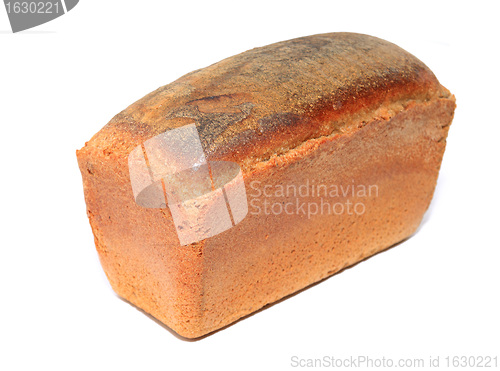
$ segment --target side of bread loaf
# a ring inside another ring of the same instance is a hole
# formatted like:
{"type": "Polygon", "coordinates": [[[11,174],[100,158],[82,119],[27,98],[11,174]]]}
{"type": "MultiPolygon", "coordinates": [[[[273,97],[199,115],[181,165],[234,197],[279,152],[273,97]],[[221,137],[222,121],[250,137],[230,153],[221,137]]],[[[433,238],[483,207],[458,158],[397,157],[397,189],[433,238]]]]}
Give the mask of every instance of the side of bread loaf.
{"type": "Polygon", "coordinates": [[[431,200],[455,106],[454,99],[422,62],[395,45],[370,36],[346,33],[333,33],[295,39],[251,50],[189,74],[149,94],[117,115],[77,153],[83,180],[87,211],[101,262],[113,289],[122,297],[151,314],[183,336],[193,338],[209,333],[390,246],[410,236],[416,229],[431,200]],[[159,134],[192,124],[196,126],[207,161],[233,161],[241,167],[248,201],[248,212],[243,220],[224,232],[187,245],[181,245],[169,208],[145,208],[135,201],[128,160],[132,151],[159,134]]]}

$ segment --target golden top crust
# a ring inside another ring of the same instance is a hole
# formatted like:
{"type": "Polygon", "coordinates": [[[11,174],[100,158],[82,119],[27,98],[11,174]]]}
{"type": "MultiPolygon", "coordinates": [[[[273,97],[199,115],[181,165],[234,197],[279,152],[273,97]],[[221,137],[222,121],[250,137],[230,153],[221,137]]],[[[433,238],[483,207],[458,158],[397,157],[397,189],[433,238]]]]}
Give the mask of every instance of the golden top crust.
{"type": "Polygon", "coordinates": [[[391,117],[413,102],[422,102],[451,95],[439,83],[433,73],[417,58],[392,43],[366,35],[350,33],[328,33],[289,40],[250,50],[226,59],[205,68],[194,71],[147,95],[117,115],[87,143],[78,156],[88,153],[126,157],[133,148],[150,138],[168,130],[192,123],[196,124],[207,159],[236,161],[244,168],[248,168],[275,155],[280,155],[312,138],[341,134],[358,128],[369,121],[391,117]]]}

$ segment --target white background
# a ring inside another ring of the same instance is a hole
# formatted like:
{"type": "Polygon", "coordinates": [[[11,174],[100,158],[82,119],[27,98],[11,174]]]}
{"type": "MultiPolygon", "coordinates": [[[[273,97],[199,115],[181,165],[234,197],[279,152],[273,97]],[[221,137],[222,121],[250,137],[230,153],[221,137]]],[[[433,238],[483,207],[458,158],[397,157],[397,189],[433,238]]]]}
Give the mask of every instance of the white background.
{"type": "Polygon", "coordinates": [[[346,1],[262,2],[84,0],[65,16],[25,32],[12,35],[5,10],[0,7],[0,158],[1,162],[0,319],[0,370],[178,370],[182,369],[275,370],[292,369],[292,356],[303,358],[365,356],[376,358],[427,358],[448,355],[500,356],[499,319],[499,185],[498,42],[499,30],[494,2],[350,2],[346,1]],[[367,33],[394,42],[423,60],[456,96],[458,106],[449,136],[435,197],[419,231],[411,239],[270,308],[197,342],[188,343],[114,295],[101,269],[87,218],[75,151],[117,113],[146,94],[184,74],[250,48],[305,35],[336,31],[367,33]]]}

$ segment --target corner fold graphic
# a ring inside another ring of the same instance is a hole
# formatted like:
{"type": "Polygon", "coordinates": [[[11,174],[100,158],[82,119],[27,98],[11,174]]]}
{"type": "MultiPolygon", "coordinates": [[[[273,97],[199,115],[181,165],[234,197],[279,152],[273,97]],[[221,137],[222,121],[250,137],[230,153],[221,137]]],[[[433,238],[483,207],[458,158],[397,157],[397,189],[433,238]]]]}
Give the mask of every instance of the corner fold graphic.
{"type": "Polygon", "coordinates": [[[64,3],[60,0],[48,0],[40,1],[26,0],[22,1],[8,0],[4,0],[4,3],[13,33],[15,33],[35,27],[53,20],[63,15],[72,9],[78,4],[79,0],[64,0],[64,3]]]}
{"type": "Polygon", "coordinates": [[[66,5],[66,9],[68,13],[71,10],[78,4],[79,0],[64,0],[66,5]]]}

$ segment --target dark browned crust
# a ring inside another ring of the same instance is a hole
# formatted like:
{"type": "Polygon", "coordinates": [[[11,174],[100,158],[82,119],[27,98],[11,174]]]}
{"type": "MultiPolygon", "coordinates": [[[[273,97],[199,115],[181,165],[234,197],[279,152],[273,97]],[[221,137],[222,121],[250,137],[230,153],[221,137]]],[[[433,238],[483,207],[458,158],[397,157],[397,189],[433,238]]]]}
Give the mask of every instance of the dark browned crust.
{"type": "Polygon", "coordinates": [[[131,140],[120,156],[126,156],[128,151],[145,140],[167,130],[196,121],[208,159],[230,160],[238,162],[245,169],[274,155],[283,153],[311,138],[349,131],[363,122],[372,121],[378,107],[395,105],[395,112],[402,110],[409,101],[427,101],[434,98],[449,96],[449,92],[440,85],[431,71],[419,60],[396,45],[372,36],[350,33],[329,33],[293,39],[250,50],[188,74],[168,85],[162,87],[144,97],[114,117],[87,145],[108,152],[116,152],[120,147],[118,141],[124,131],[131,140]]]}

